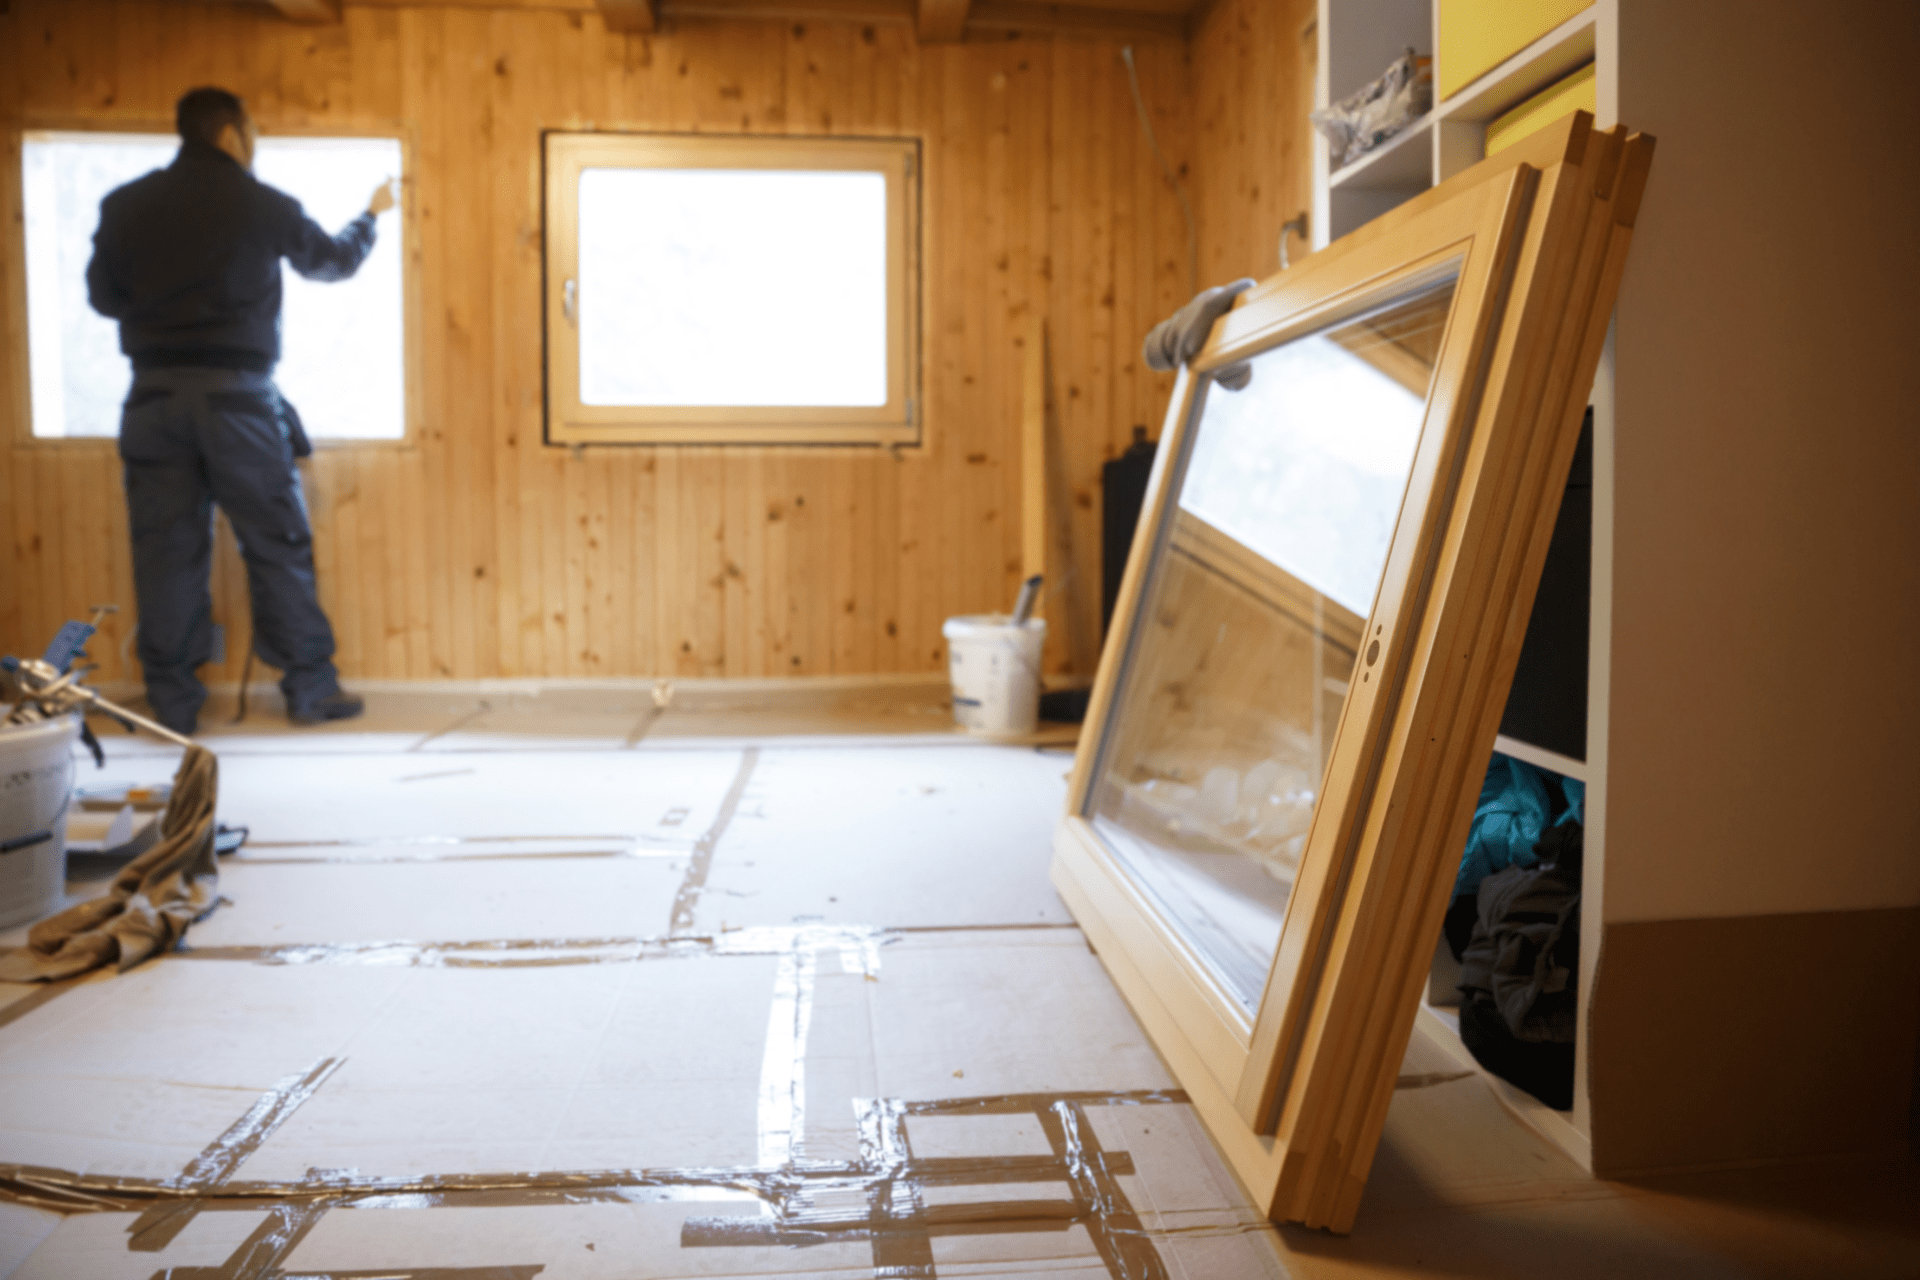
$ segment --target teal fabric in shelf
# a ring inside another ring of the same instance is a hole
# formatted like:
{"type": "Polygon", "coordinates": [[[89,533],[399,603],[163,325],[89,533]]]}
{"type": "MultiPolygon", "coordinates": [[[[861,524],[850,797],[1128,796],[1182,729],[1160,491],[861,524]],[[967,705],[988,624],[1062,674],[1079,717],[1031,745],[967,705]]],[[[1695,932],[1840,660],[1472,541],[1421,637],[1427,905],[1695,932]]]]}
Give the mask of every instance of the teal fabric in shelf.
{"type": "Polygon", "coordinates": [[[1527,763],[1495,752],[1485,778],[1454,889],[1454,897],[1474,893],[1485,877],[1513,865],[1532,866],[1536,861],[1533,848],[1551,821],[1552,806],[1548,791],[1548,775],[1527,763]]]}

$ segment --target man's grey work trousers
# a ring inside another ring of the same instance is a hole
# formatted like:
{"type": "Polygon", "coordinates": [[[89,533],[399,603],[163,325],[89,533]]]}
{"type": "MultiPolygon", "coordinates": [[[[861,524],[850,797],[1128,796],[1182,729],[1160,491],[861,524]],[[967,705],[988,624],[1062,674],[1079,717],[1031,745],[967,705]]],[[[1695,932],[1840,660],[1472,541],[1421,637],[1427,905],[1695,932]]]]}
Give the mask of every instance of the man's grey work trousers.
{"type": "Polygon", "coordinates": [[[317,600],[309,520],[276,388],[268,374],[219,369],[165,368],[137,372],[123,410],[119,443],[128,503],[138,610],[138,648],[150,704],[160,720],[177,729],[192,725],[207,694],[194,671],[213,657],[210,592],[214,504],[226,512],[247,565],[254,650],[265,663],[280,669],[289,715],[301,714],[338,689],[332,629],[317,600]]]}

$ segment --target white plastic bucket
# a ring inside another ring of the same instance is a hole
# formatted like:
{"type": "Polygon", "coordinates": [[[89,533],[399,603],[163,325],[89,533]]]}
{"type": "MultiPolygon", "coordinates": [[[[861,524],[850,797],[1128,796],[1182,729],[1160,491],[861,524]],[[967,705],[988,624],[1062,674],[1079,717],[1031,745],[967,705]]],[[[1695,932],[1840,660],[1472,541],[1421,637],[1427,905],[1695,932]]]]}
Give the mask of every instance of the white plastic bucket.
{"type": "Polygon", "coordinates": [[[50,838],[0,853],[0,928],[39,920],[57,909],[64,899],[66,816],[73,788],[74,763],[71,748],[79,733],[79,717],[67,715],[29,725],[0,728],[0,848],[42,832],[50,832],[50,838]]]}
{"type": "Polygon", "coordinates": [[[983,737],[1016,737],[1032,733],[1037,723],[1041,665],[1046,626],[1044,619],[1031,618],[1021,627],[1013,626],[1009,615],[975,615],[947,618],[942,631],[948,643],[953,709],[958,725],[983,737]]]}

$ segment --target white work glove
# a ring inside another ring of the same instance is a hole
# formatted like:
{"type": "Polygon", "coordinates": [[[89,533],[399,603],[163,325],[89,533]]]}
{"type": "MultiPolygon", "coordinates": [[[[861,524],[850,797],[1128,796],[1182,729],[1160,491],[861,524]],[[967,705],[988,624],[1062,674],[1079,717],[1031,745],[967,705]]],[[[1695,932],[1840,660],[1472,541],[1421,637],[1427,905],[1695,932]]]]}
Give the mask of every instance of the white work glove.
{"type": "MultiPolygon", "coordinates": [[[[1249,277],[1232,283],[1203,290],[1171,317],[1155,326],[1143,343],[1143,358],[1149,368],[1158,371],[1171,371],[1193,358],[1204,348],[1216,320],[1232,308],[1235,298],[1256,283],[1249,277]]],[[[1234,392],[1243,388],[1250,382],[1251,370],[1248,363],[1242,362],[1216,371],[1213,376],[1220,385],[1234,392]]]]}

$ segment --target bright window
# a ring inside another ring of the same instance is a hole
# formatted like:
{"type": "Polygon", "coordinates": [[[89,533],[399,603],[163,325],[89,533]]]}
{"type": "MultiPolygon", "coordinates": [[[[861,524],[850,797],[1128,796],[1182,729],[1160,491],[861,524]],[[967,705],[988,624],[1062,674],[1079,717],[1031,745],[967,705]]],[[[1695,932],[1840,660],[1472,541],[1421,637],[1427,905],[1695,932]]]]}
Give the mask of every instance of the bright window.
{"type": "MultiPolygon", "coordinates": [[[[102,198],[114,188],[172,162],[180,141],[173,134],[27,133],[22,152],[33,436],[42,438],[107,437],[117,435],[120,407],[131,378],[129,363],[119,350],[117,324],[90,309],[84,280],[102,198]]],[[[282,358],[274,377],[313,439],[403,439],[407,414],[401,236],[395,215],[383,215],[374,249],[351,280],[329,283],[305,281],[283,264],[282,358]]],[[[402,174],[401,142],[390,138],[261,137],[255,155],[255,176],[299,199],[309,216],[333,233],[362,211],[378,182],[402,174]]]]}
{"type": "Polygon", "coordinates": [[[556,134],[548,136],[548,282],[549,438],[563,443],[892,443],[918,440],[913,403],[915,143],[900,141],[656,137],[644,135],[556,134]]]}

